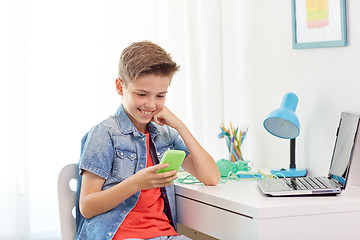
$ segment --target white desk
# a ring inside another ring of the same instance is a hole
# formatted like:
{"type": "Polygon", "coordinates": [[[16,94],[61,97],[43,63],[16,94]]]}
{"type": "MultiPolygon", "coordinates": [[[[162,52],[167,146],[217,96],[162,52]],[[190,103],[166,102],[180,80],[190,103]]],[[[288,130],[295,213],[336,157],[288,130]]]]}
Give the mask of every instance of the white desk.
{"type": "Polygon", "coordinates": [[[176,195],[178,222],[193,229],[222,240],[236,240],[243,239],[247,240],[258,239],[293,239],[360,239],[360,187],[348,185],[345,191],[337,196],[305,197],[268,197],[262,194],[254,180],[244,180],[238,181],[230,180],[226,183],[221,183],[216,186],[205,186],[201,184],[182,184],[176,183],[176,195]]]}

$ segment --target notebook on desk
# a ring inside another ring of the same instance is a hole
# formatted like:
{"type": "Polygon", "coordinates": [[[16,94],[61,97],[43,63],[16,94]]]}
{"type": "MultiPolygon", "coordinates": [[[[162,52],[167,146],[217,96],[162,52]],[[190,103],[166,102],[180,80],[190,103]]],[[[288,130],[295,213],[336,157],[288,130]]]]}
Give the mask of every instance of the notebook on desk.
{"type": "Polygon", "coordinates": [[[258,180],[258,185],[263,193],[270,196],[285,196],[308,195],[333,195],[341,193],[343,189],[345,189],[353,155],[354,147],[359,125],[359,116],[352,114],[343,112],[341,115],[339,124],[336,135],[336,139],[329,171],[328,176],[318,177],[285,178],[271,179],[264,179],[258,180]]]}

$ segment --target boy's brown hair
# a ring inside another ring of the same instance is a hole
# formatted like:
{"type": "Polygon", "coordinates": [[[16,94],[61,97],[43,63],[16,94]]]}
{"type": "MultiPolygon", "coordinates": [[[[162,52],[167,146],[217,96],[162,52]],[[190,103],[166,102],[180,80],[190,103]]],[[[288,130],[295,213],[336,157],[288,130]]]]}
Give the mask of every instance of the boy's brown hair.
{"type": "Polygon", "coordinates": [[[126,86],[130,82],[135,80],[142,76],[150,74],[168,76],[172,77],[176,71],[178,71],[179,67],[172,59],[170,54],[166,52],[163,48],[149,41],[142,41],[133,43],[128,47],[124,49],[120,57],[119,65],[119,69],[118,76],[123,82],[126,86]]]}

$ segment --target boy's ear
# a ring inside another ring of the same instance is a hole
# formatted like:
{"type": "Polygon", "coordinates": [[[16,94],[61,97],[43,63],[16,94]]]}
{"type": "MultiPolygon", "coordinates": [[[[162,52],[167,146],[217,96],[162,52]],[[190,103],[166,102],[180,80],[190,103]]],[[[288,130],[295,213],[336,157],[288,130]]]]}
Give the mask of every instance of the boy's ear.
{"type": "Polygon", "coordinates": [[[116,81],[116,88],[117,92],[119,95],[123,95],[123,83],[121,79],[119,78],[117,78],[116,81]]]}

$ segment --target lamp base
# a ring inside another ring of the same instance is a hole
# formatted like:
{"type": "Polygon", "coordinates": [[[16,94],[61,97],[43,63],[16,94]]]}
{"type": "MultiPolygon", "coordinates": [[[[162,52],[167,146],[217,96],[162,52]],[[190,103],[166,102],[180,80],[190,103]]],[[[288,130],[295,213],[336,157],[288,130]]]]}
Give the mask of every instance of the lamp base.
{"type": "Polygon", "coordinates": [[[282,168],[278,168],[276,169],[271,169],[271,174],[276,175],[278,177],[283,177],[281,176],[290,177],[303,177],[307,175],[307,171],[306,169],[292,168],[288,169],[282,168]]]}

